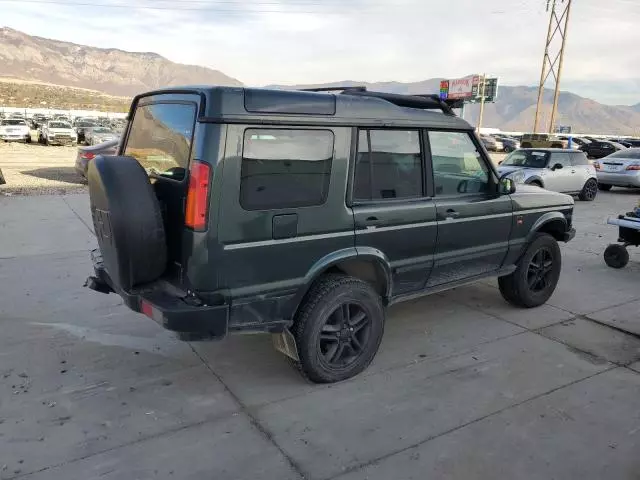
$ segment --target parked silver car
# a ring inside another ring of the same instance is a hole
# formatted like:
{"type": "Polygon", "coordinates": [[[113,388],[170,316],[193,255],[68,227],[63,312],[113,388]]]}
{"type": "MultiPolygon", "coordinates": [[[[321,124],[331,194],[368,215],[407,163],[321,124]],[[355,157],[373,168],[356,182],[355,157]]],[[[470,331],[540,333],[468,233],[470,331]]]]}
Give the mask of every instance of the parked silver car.
{"type": "Polygon", "coordinates": [[[511,178],[517,183],[523,183],[537,186],[554,191],[571,194],[577,194],[581,200],[590,201],[595,200],[598,189],[598,182],[596,170],[588,161],[584,152],[564,149],[538,148],[540,149],[520,149],[511,153],[499,164],[498,171],[501,176],[507,176],[511,178]]]}
{"type": "Polygon", "coordinates": [[[640,148],[630,148],[618,151],[596,161],[593,164],[596,170],[600,189],[606,191],[610,190],[613,186],[626,187],[640,187],[640,148]]]}

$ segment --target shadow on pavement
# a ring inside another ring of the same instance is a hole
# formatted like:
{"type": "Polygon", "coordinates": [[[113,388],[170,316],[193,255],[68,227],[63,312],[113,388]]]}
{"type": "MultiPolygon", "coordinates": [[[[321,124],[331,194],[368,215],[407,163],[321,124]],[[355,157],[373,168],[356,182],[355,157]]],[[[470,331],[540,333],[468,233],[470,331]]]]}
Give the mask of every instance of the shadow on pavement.
{"type": "Polygon", "coordinates": [[[44,179],[61,182],[72,184],[85,185],[87,181],[77,173],[74,167],[49,167],[47,168],[40,168],[21,172],[22,174],[44,179]]]}

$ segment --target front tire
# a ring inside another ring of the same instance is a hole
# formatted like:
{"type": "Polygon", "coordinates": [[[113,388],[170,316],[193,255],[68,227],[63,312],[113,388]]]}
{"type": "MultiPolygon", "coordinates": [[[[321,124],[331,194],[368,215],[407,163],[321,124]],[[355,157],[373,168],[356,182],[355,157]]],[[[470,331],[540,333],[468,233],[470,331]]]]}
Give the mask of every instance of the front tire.
{"type": "Polygon", "coordinates": [[[350,378],[361,372],[370,364],[378,350],[384,332],[385,313],[381,298],[371,285],[359,279],[344,275],[332,274],[323,277],[314,284],[306,296],[296,316],[292,332],[296,341],[299,360],[298,367],[304,376],[316,383],[332,383],[350,378]]]}
{"type": "Polygon", "coordinates": [[[579,195],[579,199],[582,201],[591,201],[595,200],[598,190],[598,183],[595,179],[591,178],[585,184],[579,195]]]}
{"type": "Polygon", "coordinates": [[[605,263],[612,268],[619,269],[624,268],[628,264],[629,260],[629,254],[625,246],[618,244],[611,244],[605,249],[604,256],[605,263]]]}
{"type": "Polygon", "coordinates": [[[558,243],[551,235],[544,233],[538,233],[529,245],[517,265],[517,269],[510,275],[498,279],[500,292],[505,300],[515,306],[527,308],[533,308],[544,304],[551,296],[555,290],[560,276],[562,261],[560,249],[558,243]]]}
{"type": "Polygon", "coordinates": [[[606,184],[598,183],[598,186],[599,190],[604,191],[609,191],[612,189],[612,185],[610,184],[606,184]]]}

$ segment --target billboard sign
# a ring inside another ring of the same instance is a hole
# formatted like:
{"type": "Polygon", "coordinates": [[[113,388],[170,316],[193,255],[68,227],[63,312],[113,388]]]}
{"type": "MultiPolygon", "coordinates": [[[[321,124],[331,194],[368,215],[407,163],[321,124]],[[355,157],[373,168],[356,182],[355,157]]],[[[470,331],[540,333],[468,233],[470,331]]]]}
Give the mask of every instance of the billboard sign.
{"type": "Polygon", "coordinates": [[[488,103],[494,102],[497,98],[498,92],[498,78],[486,78],[485,83],[485,88],[484,92],[485,96],[485,102],[488,103]]]}
{"type": "Polygon", "coordinates": [[[440,82],[440,98],[444,100],[446,100],[448,97],[449,85],[449,81],[448,80],[444,80],[440,82]]]}
{"type": "Polygon", "coordinates": [[[562,134],[571,134],[572,132],[572,128],[571,126],[559,125],[555,127],[555,133],[562,134]]]}
{"type": "Polygon", "coordinates": [[[449,87],[447,95],[447,98],[452,99],[463,99],[468,100],[478,97],[478,89],[480,81],[480,75],[471,75],[463,78],[449,80],[449,87]]]}

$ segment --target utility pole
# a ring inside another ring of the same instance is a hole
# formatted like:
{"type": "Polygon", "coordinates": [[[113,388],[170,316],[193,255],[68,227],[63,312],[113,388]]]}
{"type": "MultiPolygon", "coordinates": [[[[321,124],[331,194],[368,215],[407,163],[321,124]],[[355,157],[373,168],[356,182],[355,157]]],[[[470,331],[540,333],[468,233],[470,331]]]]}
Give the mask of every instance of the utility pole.
{"type": "Polygon", "coordinates": [[[555,87],[554,97],[548,130],[549,133],[553,133],[554,125],[557,113],[557,108],[560,90],[560,85],[570,12],[571,12],[572,0],[552,0],[547,0],[547,12],[551,5],[551,10],[541,73],[535,119],[534,124],[534,132],[538,134],[541,122],[544,91],[544,87],[549,77],[553,76],[555,87]],[[561,43],[559,51],[552,53],[554,40],[557,36],[561,37],[561,43]],[[559,16],[559,6],[562,11],[559,16]],[[558,1],[563,5],[558,6],[558,1]]]}
{"type": "Polygon", "coordinates": [[[479,88],[480,88],[480,96],[481,100],[480,107],[479,118],[477,128],[479,134],[482,125],[484,112],[485,103],[486,85],[486,78],[487,78],[486,74],[483,74],[479,88]]]}

